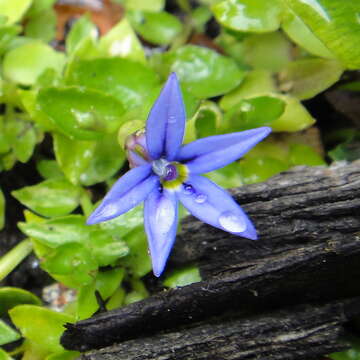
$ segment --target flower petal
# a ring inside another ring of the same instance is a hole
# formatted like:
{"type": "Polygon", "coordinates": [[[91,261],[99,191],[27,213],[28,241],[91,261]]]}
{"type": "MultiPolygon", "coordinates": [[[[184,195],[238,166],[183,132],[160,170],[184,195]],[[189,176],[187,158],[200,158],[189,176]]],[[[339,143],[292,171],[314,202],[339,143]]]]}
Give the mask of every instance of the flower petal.
{"type": "Polygon", "coordinates": [[[152,108],[148,117],[146,127],[146,141],[149,153],[152,159],[156,160],[163,156],[165,156],[169,161],[174,160],[182,143],[184,132],[186,116],[185,113],[185,109],[179,84],[175,73],[172,73],[169,77],[160,94],[152,108]]]}
{"type": "Polygon", "coordinates": [[[191,175],[189,179],[177,195],[182,204],[190,211],[190,213],[202,221],[213,226],[236,235],[242,236],[253,240],[257,239],[256,231],[252,223],[245,213],[227,192],[219,187],[208,179],[204,177],[196,175],[191,175]]]}
{"type": "Polygon", "coordinates": [[[163,271],[170,252],[175,240],[178,220],[178,203],[176,197],[173,192],[170,192],[164,189],[162,192],[156,189],[151,192],[144,202],[144,219],[145,229],[148,239],[153,268],[154,275],[159,277],[163,271]]]}
{"type": "Polygon", "coordinates": [[[262,127],[254,129],[223,135],[213,136],[197,140],[182,147],[176,159],[186,164],[191,173],[198,174],[209,172],[222,167],[238,159],[264,138],[271,132],[271,127],[262,127]]]}
{"type": "Polygon", "coordinates": [[[158,176],[152,175],[151,164],[147,164],[132,169],[124,175],[114,184],[101,203],[90,216],[87,221],[88,225],[99,223],[116,217],[126,212],[137,205],[146,198],[149,193],[157,186],[159,186],[158,176]]]}

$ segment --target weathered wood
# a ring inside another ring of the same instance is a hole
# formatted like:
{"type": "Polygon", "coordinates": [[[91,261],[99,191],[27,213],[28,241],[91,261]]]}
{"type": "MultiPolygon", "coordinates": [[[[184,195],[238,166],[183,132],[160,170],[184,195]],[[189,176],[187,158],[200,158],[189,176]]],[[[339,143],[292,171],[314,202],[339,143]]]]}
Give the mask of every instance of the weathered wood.
{"type": "Polygon", "coordinates": [[[330,168],[300,168],[282,174],[264,183],[245,186],[233,191],[233,195],[253,219],[260,234],[260,241],[244,240],[203,224],[190,217],[185,220],[182,233],[179,237],[172,259],[174,266],[194,262],[199,263],[203,281],[184,287],[163,292],[144,300],[75,324],[70,324],[62,339],[63,345],[68,348],[85,350],[101,347],[154,332],[173,328],[221,314],[226,310],[244,309],[247,316],[268,309],[316,301],[326,302],[345,297],[360,296],[360,289],[354,285],[360,278],[360,237],[358,233],[360,229],[360,162],[355,162],[349,165],[339,164],[330,168]]]}
{"type": "Polygon", "coordinates": [[[82,355],[81,360],[149,360],[153,359],[170,360],[222,360],[227,359],[238,360],[265,359],[282,360],[315,359],[322,355],[348,348],[348,344],[340,339],[343,332],[343,325],[349,318],[348,311],[353,312],[355,308],[360,312],[360,298],[324,305],[299,306],[270,313],[246,318],[226,319],[197,324],[193,327],[177,331],[158,334],[154,336],[131,340],[103,349],[82,355]]]}

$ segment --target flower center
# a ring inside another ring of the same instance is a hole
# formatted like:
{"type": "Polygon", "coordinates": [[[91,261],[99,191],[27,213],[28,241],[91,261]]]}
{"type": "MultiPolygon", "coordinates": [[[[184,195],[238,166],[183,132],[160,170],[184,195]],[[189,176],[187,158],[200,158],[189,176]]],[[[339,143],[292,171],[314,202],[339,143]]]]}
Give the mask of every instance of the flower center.
{"type": "Polygon", "coordinates": [[[173,189],[177,188],[187,179],[188,175],[188,170],[186,166],[177,162],[170,162],[163,158],[158,159],[152,162],[152,169],[155,174],[159,176],[162,186],[168,189],[173,189]]]}

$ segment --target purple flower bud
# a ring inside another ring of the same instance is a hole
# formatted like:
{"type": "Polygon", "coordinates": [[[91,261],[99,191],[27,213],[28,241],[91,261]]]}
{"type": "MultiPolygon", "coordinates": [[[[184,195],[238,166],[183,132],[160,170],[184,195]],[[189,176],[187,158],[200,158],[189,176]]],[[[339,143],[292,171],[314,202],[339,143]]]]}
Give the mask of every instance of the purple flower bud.
{"type": "Polygon", "coordinates": [[[125,147],[128,160],[131,168],[143,165],[151,160],[147,149],[146,142],[145,129],[139,130],[132,134],[127,137],[125,143],[125,147]]]}

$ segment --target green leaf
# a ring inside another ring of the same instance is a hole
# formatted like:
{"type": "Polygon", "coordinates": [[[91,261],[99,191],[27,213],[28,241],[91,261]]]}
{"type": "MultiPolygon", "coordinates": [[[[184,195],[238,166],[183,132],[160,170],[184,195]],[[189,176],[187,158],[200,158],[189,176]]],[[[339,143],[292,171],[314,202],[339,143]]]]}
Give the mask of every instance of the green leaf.
{"type": "Polygon", "coordinates": [[[0,348],[0,360],[13,360],[13,359],[7,352],[0,348]]]}
{"type": "Polygon", "coordinates": [[[261,96],[242,100],[236,105],[227,111],[224,118],[227,129],[227,132],[232,132],[245,130],[263,126],[271,126],[272,122],[279,118],[284,113],[285,107],[285,102],[280,98],[269,96],[261,96]]]}
{"type": "Polygon", "coordinates": [[[185,88],[194,95],[199,98],[205,98],[212,97],[226,93],[239,85],[245,75],[237,66],[235,62],[230,58],[220,55],[216,52],[208,48],[191,45],[187,45],[164,54],[163,59],[164,73],[166,70],[166,75],[172,72],[176,72],[185,88]]]}
{"type": "Polygon", "coordinates": [[[91,250],[93,256],[96,260],[99,266],[106,266],[113,265],[118,259],[128,255],[129,249],[126,243],[118,238],[118,236],[110,234],[110,233],[103,230],[93,230],[90,235],[89,247],[91,250]]]}
{"type": "Polygon", "coordinates": [[[161,11],[163,8],[165,4],[165,0],[150,0],[152,1],[144,0],[124,0],[124,4],[127,10],[132,10],[153,11],[161,11]]]}
{"type": "Polygon", "coordinates": [[[194,266],[190,266],[185,268],[176,270],[166,277],[165,281],[163,282],[166,287],[175,288],[180,286],[184,286],[197,282],[201,281],[201,279],[198,267],[194,266]]]}
{"type": "Polygon", "coordinates": [[[326,163],[322,157],[310,146],[303,144],[294,143],[290,145],[290,150],[289,154],[290,158],[290,164],[294,166],[301,165],[313,166],[326,165],[326,163]]]}
{"type": "Polygon", "coordinates": [[[276,0],[275,1],[259,0],[224,0],[217,3],[212,7],[212,9],[217,20],[224,26],[237,31],[250,32],[268,32],[277,30],[280,24],[282,8],[280,3],[276,0]]]}
{"type": "Polygon", "coordinates": [[[284,17],[282,24],[282,28],[289,37],[290,39],[303,48],[311,54],[322,57],[329,58],[334,58],[334,56],[329,50],[312,32],[297,15],[295,15],[289,8],[284,17]]]}
{"type": "Polygon", "coordinates": [[[10,25],[4,26],[0,26],[0,54],[2,54],[9,49],[8,48],[8,47],[14,39],[17,34],[21,32],[21,27],[17,25],[10,25]]]}
{"type": "Polygon", "coordinates": [[[146,236],[144,231],[142,227],[138,227],[124,237],[124,241],[126,242],[130,249],[129,255],[122,259],[121,264],[123,264],[130,269],[130,271],[134,276],[141,277],[148,273],[152,268],[150,256],[148,254],[148,248],[146,236]]]}
{"type": "Polygon", "coordinates": [[[0,287],[0,317],[4,316],[9,310],[18,305],[22,304],[26,304],[41,305],[41,301],[38,297],[26,290],[18,288],[12,287],[0,287]]]}
{"type": "Polygon", "coordinates": [[[340,79],[343,71],[343,66],[335,60],[315,58],[316,59],[303,59],[291,62],[283,69],[279,75],[280,84],[279,85],[280,90],[285,91],[301,100],[303,100],[311,98],[328,88],[340,79]]]}
{"type": "Polygon", "coordinates": [[[86,141],[72,140],[67,137],[60,134],[53,133],[54,145],[54,150],[57,162],[67,178],[74,184],[79,184],[81,175],[84,173],[89,166],[95,151],[96,142],[92,141],[86,141]]]}
{"type": "Polygon", "coordinates": [[[317,38],[346,66],[351,69],[358,69],[360,66],[360,48],[353,45],[359,43],[360,39],[360,27],[359,22],[360,2],[356,1],[328,0],[314,0],[305,2],[301,0],[282,0],[304,23],[317,38]]]}
{"type": "Polygon", "coordinates": [[[59,246],[50,252],[41,263],[41,267],[53,276],[59,275],[63,277],[62,282],[69,285],[74,286],[75,283],[79,286],[90,284],[93,280],[93,274],[97,270],[98,266],[90,251],[82,244],[74,242],[70,242],[59,246]],[[71,282],[67,283],[64,276],[71,278],[71,282]]]}
{"type": "Polygon", "coordinates": [[[211,136],[217,133],[217,131],[221,124],[222,120],[222,114],[220,110],[217,105],[213,102],[209,101],[204,101],[201,105],[196,115],[195,120],[196,137],[201,138],[211,136]]]}
{"type": "Polygon", "coordinates": [[[30,6],[32,2],[32,0],[0,0],[0,14],[1,16],[5,16],[7,19],[7,24],[12,24],[20,20],[30,6]]]}
{"type": "Polygon", "coordinates": [[[74,210],[79,204],[81,189],[63,178],[55,178],[46,180],[38,184],[32,186],[28,186],[12,192],[13,196],[24,205],[39,214],[48,217],[63,216],[68,214],[74,210]]]}
{"type": "Polygon", "coordinates": [[[98,90],[111,95],[119,99],[127,110],[135,107],[142,106],[144,102],[153,88],[159,85],[159,81],[155,72],[141,64],[127,59],[117,58],[108,58],[106,59],[83,60],[76,63],[69,74],[67,82],[70,84],[74,84],[98,90]]]}
{"type": "Polygon", "coordinates": [[[273,32],[271,33],[248,35],[243,42],[243,49],[242,49],[244,61],[254,69],[262,69],[276,72],[282,69],[291,59],[291,53],[293,50],[293,46],[289,40],[280,32],[273,32]]]}
{"type": "Polygon", "coordinates": [[[134,229],[143,224],[143,207],[144,206],[140,205],[133,208],[127,212],[113,219],[99,224],[100,228],[109,233],[115,236],[123,237],[128,234],[134,229]]]}
{"type": "Polygon", "coordinates": [[[276,89],[272,73],[268,71],[264,70],[255,70],[246,74],[244,81],[235,89],[222,97],[220,101],[220,107],[224,110],[228,110],[239,103],[243,99],[255,97],[263,95],[269,93],[275,92],[276,89]]]}
{"type": "MultiPolygon", "coordinates": [[[[80,176],[80,180],[83,185],[89,186],[107,180],[117,172],[125,161],[125,153],[118,143],[115,135],[108,135],[97,141],[95,148],[88,166],[80,176]]],[[[81,161],[80,157],[79,161],[81,161]]]]}
{"type": "Polygon", "coordinates": [[[240,165],[238,162],[234,162],[220,169],[213,171],[209,173],[205,174],[205,176],[220,186],[224,188],[230,188],[237,187],[243,185],[243,179],[241,175],[240,169],[240,165]]]}
{"type": "Polygon", "coordinates": [[[52,219],[46,221],[40,222],[19,223],[18,225],[22,232],[23,232],[30,237],[39,241],[43,244],[51,248],[55,248],[66,243],[73,242],[84,242],[88,241],[90,230],[91,228],[85,224],[85,217],[78,215],[70,215],[65,217],[52,219]]]}
{"type": "Polygon", "coordinates": [[[61,170],[58,164],[55,160],[41,159],[36,164],[37,171],[39,172],[42,177],[46,179],[57,178],[62,178],[64,175],[61,170]]]}
{"type": "Polygon", "coordinates": [[[30,38],[39,39],[45,42],[49,42],[55,38],[56,26],[56,12],[52,9],[48,9],[41,12],[37,13],[33,16],[29,18],[26,24],[25,29],[25,35],[30,38]]]}
{"type": "Polygon", "coordinates": [[[3,228],[5,224],[5,207],[6,203],[4,195],[0,187],[0,230],[3,229],[3,228]]]}
{"type": "MultiPolygon", "coordinates": [[[[0,346],[17,340],[20,338],[20,335],[3,321],[1,319],[0,322],[0,346]]],[[[0,358],[1,360],[1,356],[0,354],[0,358]]]]}
{"type": "Polygon", "coordinates": [[[33,0],[32,4],[28,12],[27,13],[28,16],[33,16],[39,14],[39,13],[52,8],[56,0],[33,0]]]}
{"type": "Polygon", "coordinates": [[[78,295],[77,304],[77,318],[81,320],[89,317],[97,311],[99,307],[95,294],[96,289],[100,294],[102,299],[105,300],[109,298],[116,290],[120,285],[124,276],[124,269],[118,269],[120,268],[107,271],[99,272],[97,275],[95,280],[90,284],[81,288],[78,295]]]}
{"type": "Polygon", "coordinates": [[[58,74],[62,71],[65,61],[65,57],[63,53],[57,52],[47,45],[39,41],[30,41],[7,52],[3,61],[3,71],[4,77],[12,81],[25,85],[31,85],[35,83],[39,75],[45,70],[49,68],[54,69],[58,74]]]}
{"type": "Polygon", "coordinates": [[[286,106],[283,114],[276,120],[271,123],[271,126],[274,131],[281,131],[294,132],[306,129],[315,123],[315,120],[301,103],[300,101],[293,97],[285,95],[271,94],[276,97],[277,97],[285,102],[286,106]]]}
{"type": "Polygon", "coordinates": [[[53,311],[46,308],[32,305],[20,305],[9,311],[9,313],[12,321],[21,332],[24,337],[38,346],[44,351],[51,353],[52,352],[61,352],[63,349],[59,342],[61,334],[63,333],[65,323],[72,322],[74,321],[73,317],[66,314],[53,311]]]}
{"type": "Polygon", "coordinates": [[[143,38],[151,43],[161,45],[168,45],[174,40],[176,36],[180,34],[183,28],[182,24],[175,16],[165,12],[132,11],[129,11],[127,14],[130,22],[134,28],[141,36],[143,38]]]}
{"type": "Polygon", "coordinates": [[[100,39],[98,46],[99,51],[102,57],[109,56],[113,56],[125,58],[145,64],[146,62],[145,54],[142,46],[134,31],[126,18],[125,18],[116,25],[106,34],[100,39]]]}
{"type": "Polygon", "coordinates": [[[240,169],[244,184],[250,184],[264,181],[273,176],[283,171],[287,170],[289,166],[285,163],[280,160],[267,156],[263,156],[261,157],[250,157],[243,159],[240,163],[240,169]]]}
{"type": "Polygon", "coordinates": [[[38,97],[38,102],[41,109],[59,129],[59,130],[70,138],[81,140],[92,140],[100,138],[105,134],[115,132],[122,123],[122,116],[124,111],[121,103],[115,98],[97,91],[78,87],[66,87],[64,88],[48,88],[40,90],[38,97]]]}
{"type": "Polygon", "coordinates": [[[359,339],[356,337],[350,337],[350,339],[346,339],[351,341],[351,348],[345,351],[333,353],[329,355],[329,358],[335,360],[358,360],[360,356],[360,346],[359,339]]]}
{"type": "Polygon", "coordinates": [[[92,23],[88,15],[83,16],[75,22],[66,38],[66,52],[71,55],[80,45],[84,39],[88,38],[97,39],[98,31],[95,24],[92,23]]]}
{"type": "Polygon", "coordinates": [[[32,123],[23,120],[21,114],[14,113],[8,117],[4,130],[5,132],[8,144],[10,144],[14,154],[18,160],[24,163],[28,161],[32,155],[37,141],[37,137],[36,132],[32,123]]]}

